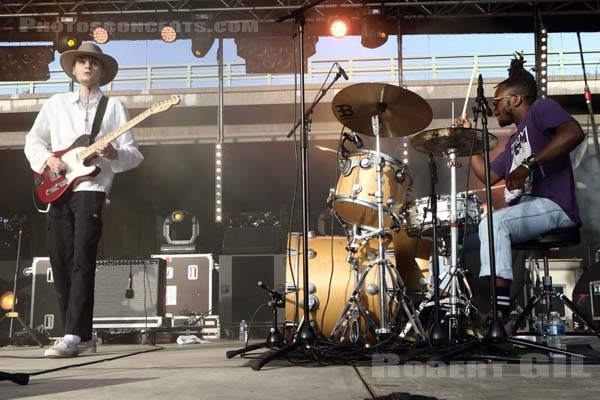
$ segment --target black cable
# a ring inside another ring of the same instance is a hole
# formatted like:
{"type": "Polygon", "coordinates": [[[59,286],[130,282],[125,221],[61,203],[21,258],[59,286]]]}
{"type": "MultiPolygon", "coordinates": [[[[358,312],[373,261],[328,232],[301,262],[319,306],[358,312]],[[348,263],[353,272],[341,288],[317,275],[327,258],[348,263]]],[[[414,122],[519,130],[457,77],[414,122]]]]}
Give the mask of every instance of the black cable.
{"type": "Polygon", "coordinates": [[[128,357],[140,354],[161,350],[164,348],[159,346],[153,348],[135,352],[117,356],[104,359],[98,360],[77,364],[73,364],[55,368],[40,371],[28,374],[34,376],[54,372],[68,369],[77,367],[86,366],[119,359],[128,357]]]}
{"type": "MultiPolygon", "coordinates": [[[[321,323],[319,327],[322,334],[323,329],[325,316],[328,306],[330,300],[332,281],[334,273],[335,264],[334,255],[334,230],[335,214],[334,210],[335,204],[335,196],[332,201],[331,212],[332,217],[331,220],[331,240],[330,247],[331,265],[331,269],[328,286],[327,294],[327,298],[324,307],[321,319],[321,323]]],[[[334,188],[336,188],[339,177],[339,170],[337,166],[337,160],[339,159],[341,148],[343,141],[343,134],[344,128],[343,126],[340,135],[336,157],[335,172],[335,177],[334,188]]]]}
{"type": "Polygon", "coordinates": [[[353,366],[353,368],[360,380],[366,389],[369,393],[371,397],[371,398],[375,399],[377,397],[376,395],[371,388],[366,380],[365,380],[356,366],[353,366]]]}
{"type": "Polygon", "coordinates": [[[264,303],[260,305],[259,305],[252,315],[248,325],[248,334],[246,338],[244,347],[246,347],[248,346],[248,342],[250,337],[250,333],[254,319],[259,311],[263,308],[270,305],[268,303],[264,303]]]}

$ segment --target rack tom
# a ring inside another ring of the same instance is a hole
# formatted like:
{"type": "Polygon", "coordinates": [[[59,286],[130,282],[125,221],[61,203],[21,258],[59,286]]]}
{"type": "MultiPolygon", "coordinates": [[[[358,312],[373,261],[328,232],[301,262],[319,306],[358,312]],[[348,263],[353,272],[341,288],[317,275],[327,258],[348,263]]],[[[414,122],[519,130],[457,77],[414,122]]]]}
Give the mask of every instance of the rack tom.
{"type": "MultiPolygon", "coordinates": [[[[378,218],[376,193],[377,189],[376,158],[375,151],[355,151],[350,153],[340,163],[341,173],[335,190],[329,198],[328,203],[340,218],[348,223],[362,227],[378,228],[378,218]]],[[[383,224],[385,228],[400,226],[400,217],[406,193],[412,182],[406,164],[385,154],[380,154],[384,162],[382,170],[383,224]]]]}

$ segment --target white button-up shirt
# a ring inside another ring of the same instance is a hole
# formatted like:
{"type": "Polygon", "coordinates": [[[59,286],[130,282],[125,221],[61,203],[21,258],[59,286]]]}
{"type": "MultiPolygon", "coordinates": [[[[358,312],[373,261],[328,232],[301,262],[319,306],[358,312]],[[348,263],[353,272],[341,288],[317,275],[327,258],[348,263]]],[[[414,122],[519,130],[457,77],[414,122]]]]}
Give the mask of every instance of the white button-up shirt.
{"type": "MultiPolygon", "coordinates": [[[[25,138],[25,154],[33,171],[42,173],[46,165],[48,158],[52,156],[54,151],[64,150],[72,146],[76,139],[82,135],[91,133],[92,126],[100,98],[104,95],[99,91],[90,97],[87,110],[78,92],[55,94],[44,103],[31,129],[25,138]]],[[[123,172],[136,167],[142,162],[143,157],[139,150],[131,131],[129,130],[111,142],[118,154],[118,159],[110,160],[99,156],[93,159],[92,163],[100,167],[100,173],[91,179],[82,181],[73,188],[74,191],[100,191],[109,193],[115,173],[123,172]]],[[[111,97],[108,101],[97,139],[117,129],[130,120],[128,111],[121,101],[111,97]]]]}

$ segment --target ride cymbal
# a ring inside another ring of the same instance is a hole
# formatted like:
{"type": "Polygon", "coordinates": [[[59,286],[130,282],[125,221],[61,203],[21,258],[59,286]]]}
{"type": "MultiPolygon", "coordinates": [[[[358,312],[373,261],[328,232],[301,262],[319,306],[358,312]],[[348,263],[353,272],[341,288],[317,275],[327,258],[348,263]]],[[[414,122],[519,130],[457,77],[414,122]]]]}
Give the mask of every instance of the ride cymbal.
{"type": "Polygon", "coordinates": [[[354,131],[365,135],[374,136],[372,126],[371,117],[379,113],[382,123],[380,137],[388,138],[408,136],[426,128],[432,120],[432,109],[422,97],[415,93],[397,86],[381,83],[359,83],[344,88],[333,98],[332,109],[335,116],[341,123],[354,131]]]}

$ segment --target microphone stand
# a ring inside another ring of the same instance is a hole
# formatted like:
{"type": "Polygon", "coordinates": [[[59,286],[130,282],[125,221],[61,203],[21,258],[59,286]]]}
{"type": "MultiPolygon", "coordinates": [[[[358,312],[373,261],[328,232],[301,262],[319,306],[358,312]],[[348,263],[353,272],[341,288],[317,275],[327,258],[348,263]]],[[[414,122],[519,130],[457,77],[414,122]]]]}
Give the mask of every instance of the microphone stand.
{"type": "Polygon", "coordinates": [[[437,227],[438,223],[437,216],[437,195],[435,190],[435,186],[438,182],[437,170],[434,157],[431,152],[429,156],[430,182],[431,186],[430,201],[430,208],[432,219],[433,239],[432,260],[434,295],[434,313],[435,317],[430,336],[433,343],[438,344],[446,340],[446,335],[440,323],[441,316],[440,311],[440,302],[439,298],[440,294],[439,281],[439,266],[437,234],[437,227]]]}
{"type": "MultiPolygon", "coordinates": [[[[593,110],[592,97],[588,84],[587,76],[584,59],[581,41],[580,32],[577,32],[578,43],[585,86],[584,87],[584,94],[589,115],[593,134],[593,138],[595,150],[596,158],[600,161],[600,144],[598,138],[598,133],[593,110]]],[[[586,139],[587,141],[587,134],[586,139]]]]}
{"type": "MultiPolygon", "coordinates": [[[[498,317],[497,308],[496,277],[495,252],[493,226],[492,199],[490,175],[489,143],[488,118],[489,106],[483,92],[483,87],[480,88],[476,101],[478,110],[480,112],[482,120],[482,135],[484,163],[485,189],[488,207],[487,214],[487,225],[488,245],[490,269],[490,289],[492,305],[493,318],[488,331],[488,337],[494,339],[499,339],[506,338],[507,334],[503,326],[498,317]]],[[[478,78],[482,80],[481,73],[478,78]]]]}
{"type": "MultiPolygon", "coordinates": [[[[306,112],[304,119],[307,120],[314,110],[315,107],[326,94],[333,84],[335,84],[339,79],[343,75],[338,71],[332,82],[324,89],[322,89],[320,93],[306,112]]],[[[290,138],[302,123],[303,119],[302,117],[295,123],[295,125],[285,137],[290,138]]]]}
{"type": "Polygon", "coordinates": [[[301,140],[302,200],[302,238],[303,284],[303,318],[299,328],[295,333],[292,343],[289,344],[276,351],[258,359],[254,360],[251,364],[252,370],[260,370],[264,365],[272,360],[285,355],[300,346],[306,349],[310,349],[316,341],[316,334],[314,329],[310,322],[309,297],[308,284],[309,280],[308,261],[308,235],[310,218],[309,213],[308,200],[308,181],[309,177],[308,166],[308,135],[305,106],[305,79],[304,56],[304,30],[305,20],[304,13],[309,9],[325,1],[326,0],[315,0],[304,5],[282,17],[277,18],[275,22],[280,23],[288,19],[294,18],[299,28],[300,83],[301,101],[301,140]]]}
{"type": "Polygon", "coordinates": [[[270,300],[267,304],[271,307],[272,313],[272,325],[270,329],[270,332],[265,341],[257,344],[249,345],[241,349],[229,351],[226,352],[226,357],[231,358],[262,348],[279,348],[283,346],[285,342],[283,336],[278,328],[277,315],[277,307],[285,307],[285,298],[283,294],[266,286],[262,281],[258,281],[258,286],[269,293],[270,300]]]}

